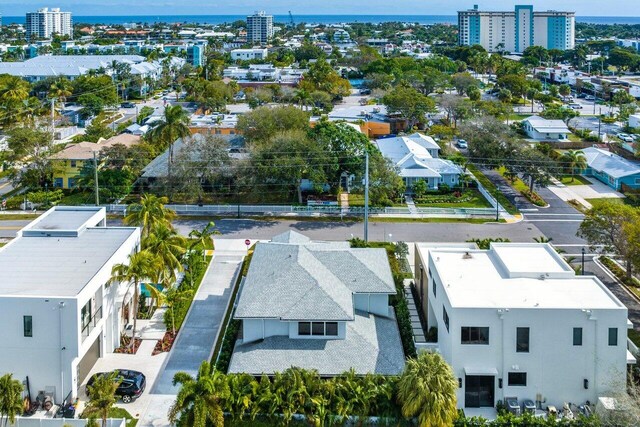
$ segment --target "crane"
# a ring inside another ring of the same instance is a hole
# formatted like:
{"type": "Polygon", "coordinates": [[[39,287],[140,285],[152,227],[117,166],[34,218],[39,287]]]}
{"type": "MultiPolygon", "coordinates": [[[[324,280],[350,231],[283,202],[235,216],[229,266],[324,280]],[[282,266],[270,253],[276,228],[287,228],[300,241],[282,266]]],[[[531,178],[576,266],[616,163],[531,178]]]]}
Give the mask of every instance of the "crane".
{"type": "Polygon", "coordinates": [[[295,28],[295,24],[291,11],[288,12],[289,16],[289,26],[293,28],[294,26],[295,28]]]}

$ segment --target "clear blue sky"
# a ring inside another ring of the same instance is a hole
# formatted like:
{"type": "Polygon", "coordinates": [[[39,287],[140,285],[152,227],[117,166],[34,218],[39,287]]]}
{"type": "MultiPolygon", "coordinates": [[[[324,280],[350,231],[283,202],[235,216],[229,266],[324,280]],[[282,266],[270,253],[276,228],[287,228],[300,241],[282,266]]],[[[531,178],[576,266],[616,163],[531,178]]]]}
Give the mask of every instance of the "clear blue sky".
{"type": "Polygon", "coordinates": [[[286,14],[290,9],[294,15],[327,14],[355,14],[452,15],[458,10],[471,8],[477,2],[481,8],[491,10],[512,10],[515,4],[533,4],[535,10],[546,10],[551,9],[575,11],[578,15],[589,16],[621,16],[640,15],[639,0],[611,0],[604,2],[600,0],[533,0],[527,1],[489,0],[339,0],[213,0],[47,0],[0,0],[0,13],[5,16],[18,16],[41,7],[58,7],[72,12],[77,15],[163,15],[180,14],[203,15],[211,14],[222,15],[246,14],[256,10],[264,10],[273,14],[286,14]]]}

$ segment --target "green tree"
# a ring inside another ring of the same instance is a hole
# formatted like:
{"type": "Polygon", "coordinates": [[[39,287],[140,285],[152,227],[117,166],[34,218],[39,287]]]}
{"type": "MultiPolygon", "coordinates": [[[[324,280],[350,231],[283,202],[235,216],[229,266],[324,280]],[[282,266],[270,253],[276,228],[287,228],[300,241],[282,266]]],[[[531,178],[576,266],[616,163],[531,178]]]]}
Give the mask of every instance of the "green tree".
{"type": "Polygon", "coordinates": [[[426,182],[422,179],[420,179],[413,184],[412,189],[414,194],[416,198],[420,198],[424,196],[426,193],[428,188],[426,182]]]}
{"type": "Polygon", "coordinates": [[[559,94],[563,96],[567,96],[571,94],[571,87],[567,84],[563,84],[559,86],[559,94]]]}
{"type": "Polygon", "coordinates": [[[114,406],[117,401],[115,394],[120,382],[115,371],[107,375],[99,375],[88,388],[89,399],[82,416],[89,417],[98,416],[102,421],[102,427],[106,427],[110,411],[114,406]]]}
{"type": "Polygon", "coordinates": [[[189,249],[192,250],[197,246],[201,246],[203,250],[203,254],[205,253],[205,249],[209,247],[213,247],[213,236],[222,234],[216,228],[215,222],[211,221],[200,230],[195,229],[190,231],[189,236],[190,240],[189,249]]]}
{"type": "Polygon", "coordinates": [[[12,374],[4,374],[0,379],[0,425],[5,427],[10,423],[14,423],[17,416],[21,414],[23,410],[23,400],[22,395],[23,387],[21,382],[17,379],[13,379],[12,374]]]}
{"type": "Polygon", "coordinates": [[[17,184],[29,188],[42,188],[52,183],[52,176],[53,170],[49,156],[52,145],[52,140],[51,135],[34,127],[14,127],[7,131],[8,138],[7,143],[9,149],[4,158],[7,163],[14,166],[21,164],[22,162],[29,161],[29,168],[15,168],[11,179],[17,184]]]}
{"type": "Polygon", "coordinates": [[[417,417],[419,427],[444,426],[452,425],[458,416],[456,405],[456,394],[458,383],[451,368],[446,362],[441,355],[437,353],[424,352],[419,354],[417,358],[408,360],[405,369],[398,382],[398,400],[401,406],[403,416],[411,418],[417,417]]]}
{"type": "Polygon", "coordinates": [[[140,284],[154,276],[158,269],[163,267],[156,256],[147,251],[143,250],[129,255],[127,263],[123,263],[117,264],[112,267],[111,276],[108,283],[133,283],[134,287],[133,310],[133,319],[132,338],[129,345],[132,350],[135,342],[137,327],[139,292],[140,284]]]}
{"type": "Polygon", "coordinates": [[[588,166],[586,157],[582,151],[576,150],[568,150],[560,157],[560,161],[561,161],[565,169],[568,170],[571,176],[571,181],[573,182],[576,170],[580,172],[585,170],[588,166]]]}
{"type": "Polygon", "coordinates": [[[382,99],[382,103],[387,107],[389,114],[398,114],[407,120],[407,130],[413,129],[414,124],[425,121],[425,115],[436,111],[434,100],[409,87],[399,87],[388,93],[382,99]]]}
{"type": "Polygon", "coordinates": [[[216,427],[223,427],[225,402],[230,397],[230,389],[224,374],[216,370],[209,362],[205,361],[201,365],[195,379],[187,373],[179,372],[174,376],[173,385],[180,385],[180,389],[177,395],[176,400],[170,409],[168,414],[170,422],[174,423],[178,427],[205,427],[209,425],[216,427]]]}
{"type": "Polygon", "coordinates": [[[237,128],[244,136],[250,144],[266,142],[278,133],[288,131],[306,131],[309,127],[309,114],[294,106],[284,106],[272,108],[261,107],[240,116],[238,122],[237,128]]]}
{"type": "Polygon", "coordinates": [[[54,81],[51,85],[49,89],[49,97],[55,99],[56,99],[62,103],[66,102],[67,98],[72,95],[73,86],[71,82],[66,78],[62,77],[54,81]]]}
{"type": "Polygon", "coordinates": [[[479,83],[471,74],[467,72],[452,74],[451,81],[460,96],[468,93],[471,88],[477,88],[479,83]]]}
{"type": "Polygon", "coordinates": [[[143,194],[139,203],[134,203],[128,206],[127,213],[124,219],[124,225],[137,226],[141,227],[143,239],[149,235],[152,230],[161,225],[168,228],[172,228],[171,222],[176,216],[175,212],[165,207],[169,200],[165,197],[159,197],[152,194],[143,194]]]}
{"type": "Polygon", "coordinates": [[[177,272],[184,271],[180,261],[186,250],[187,243],[185,238],[177,233],[173,228],[164,224],[156,224],[145,237],[142,241],[142,247],[159,258],[166,276],[171,281],[175,281],[177,272]]]}

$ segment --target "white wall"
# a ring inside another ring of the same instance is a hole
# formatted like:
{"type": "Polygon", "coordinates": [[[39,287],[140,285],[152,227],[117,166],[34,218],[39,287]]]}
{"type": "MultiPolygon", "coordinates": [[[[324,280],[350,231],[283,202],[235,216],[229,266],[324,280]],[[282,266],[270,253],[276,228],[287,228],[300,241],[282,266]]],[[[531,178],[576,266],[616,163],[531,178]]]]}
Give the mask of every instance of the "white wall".
{"type": "Polygon", "coordinates": [[[354,308],[357,310],[367,312],[385,317],[389,317],[389,301],[388,294],[354,294],[354,308]]]}
{"type": "Polygon", "coordinates": [[[289,322],[286,322],[274,319],[242,319],[243,329],[243,342],[250,342],[273,336],[289,336],[289,322]]]}
{"type": "Polygon", "coordinates": [[[302,336],[298,335],[298,322],[289,322],[289,337],[292,339],[344,339],[346,336],[346,322],[338,322],[338,335],[333,337],[323,336],[306,336],[308,335],[302,336]]]}

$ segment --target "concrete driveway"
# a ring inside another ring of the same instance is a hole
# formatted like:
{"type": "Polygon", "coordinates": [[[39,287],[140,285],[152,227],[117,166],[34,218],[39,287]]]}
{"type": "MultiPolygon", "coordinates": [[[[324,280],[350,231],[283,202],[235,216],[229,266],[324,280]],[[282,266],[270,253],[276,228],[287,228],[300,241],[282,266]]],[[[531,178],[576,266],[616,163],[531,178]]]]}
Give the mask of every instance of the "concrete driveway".
{"type": "Polygon", "coordinates": [[[568,186],[568,188],[579,196],[585,199],[602,198],[624,198],[624,195],[598,180],[593,178],[586,178],[593,184],[589,185],[576,185],[568,186]]]}

